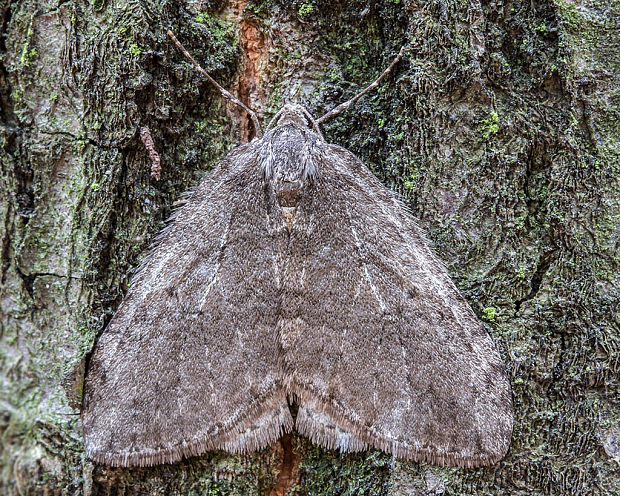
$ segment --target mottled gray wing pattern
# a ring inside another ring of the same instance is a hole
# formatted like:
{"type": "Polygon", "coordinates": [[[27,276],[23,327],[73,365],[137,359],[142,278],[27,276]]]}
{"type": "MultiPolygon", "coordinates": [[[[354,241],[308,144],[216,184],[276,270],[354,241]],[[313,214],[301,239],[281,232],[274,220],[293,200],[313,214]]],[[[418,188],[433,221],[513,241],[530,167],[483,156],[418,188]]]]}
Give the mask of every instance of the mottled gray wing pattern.
{"type": "Polygon", "coordinates": [[[422,235],[399,201],[347,150],[329,145],[324,148],[317,182],[300,202],[291,234],[290,258],[284,275],[281,317],[278,328],[285,363],[287,388],[296,394],[301,405],[296,422],[297,430],[330,449],[361,450],[367,444],[406,459],[470,467],[497,462],[508,449],[512,428],[511,393],[504,366],[493,342],[450,279],[446,270],[428,247],[422,235]]]}
{"type": "Polygon", "coordinates": [[[123,466],[167,463],[218,448],[234,451],[250,451],[264,446],[292,428],[292,420],[279,376],[275,335],[279,295],[277,282],[286,240],[284,224],[278,213],[269,211],[257,161],[257,150],[250,144],[234,150],[201,184],[167,231],[162,234],[158,244],[133,281],[126,297],[100,339],[92,356],[86,381],[83,423],[87,453],[97,462],[123,466]]]}

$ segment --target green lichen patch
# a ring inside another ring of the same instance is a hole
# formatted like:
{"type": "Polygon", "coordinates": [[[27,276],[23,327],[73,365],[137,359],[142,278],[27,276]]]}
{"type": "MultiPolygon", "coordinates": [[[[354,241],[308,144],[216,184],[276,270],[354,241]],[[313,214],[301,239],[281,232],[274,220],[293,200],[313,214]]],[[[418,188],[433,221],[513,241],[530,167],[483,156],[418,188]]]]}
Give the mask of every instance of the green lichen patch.
{"type": "Polygon", "coordinates": [[[482,135],[485,139],[489,139],[492,136],[498,133],[499,129],[499,116],[496,110],[492,110],[487,118],[483,120],[481,124],[481,129],[482,135]]]}
{"type": "Polygon", "coordinates": [[[496,308],[492,307],[486,307],[485,309],[484,307],[482,314],[482,318],[487,321],[491,322],[495,321],[496,315],[497,317],[497,312],[496,308]]]}
{"type": "Polygon", "coordinates": [[[305,18],[311,15],[314,9],[314,6],[310,3],[304,3],[299,7],[297,12],[300,18],[305,18]]]}

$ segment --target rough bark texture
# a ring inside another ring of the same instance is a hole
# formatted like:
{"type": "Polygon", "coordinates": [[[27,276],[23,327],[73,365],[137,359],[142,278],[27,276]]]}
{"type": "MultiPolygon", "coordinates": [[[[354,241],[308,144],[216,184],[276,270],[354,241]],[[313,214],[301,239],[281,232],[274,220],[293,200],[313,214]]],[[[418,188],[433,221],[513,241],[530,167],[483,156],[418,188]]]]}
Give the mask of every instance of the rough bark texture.
{"type": "Polygon", "coordinates": [[[617,494],[620,490],[620,337],[618,317],[620,110],[619,6],[616,0],[491,0],[486,2],[455,0],[301,1],[101,0],[0,0],[0,494],[279,494],[617,494]],[[515,406],[515,429],[509,454],[500,464],[486,469],[462,470],[399,462],[378,451],[345,456],[317,448],[299,435],[249,458],[217,452],[176,464],[148,469],[110,469],[94,465],[84,456],[79,411],[85,362],[95,340],[121,300],[133,271],[182,192],[200,181],[228,149],[252,134],[251,123],[194,73],[164,34],[170,26],[211,75],[262,113],[265,122],[286,102],[304,103],[316,117],[346,99],[379,74],[405,42],[408,54],[379,90],[322,128],[327,139],[354,151],[384,183],[403,194],[461,290],[499,344],[511,375],[515,406]],[[151,176],[151,161],[140,137],[140,127],[148,127],[161,160],[161,181],[151,176]]]}

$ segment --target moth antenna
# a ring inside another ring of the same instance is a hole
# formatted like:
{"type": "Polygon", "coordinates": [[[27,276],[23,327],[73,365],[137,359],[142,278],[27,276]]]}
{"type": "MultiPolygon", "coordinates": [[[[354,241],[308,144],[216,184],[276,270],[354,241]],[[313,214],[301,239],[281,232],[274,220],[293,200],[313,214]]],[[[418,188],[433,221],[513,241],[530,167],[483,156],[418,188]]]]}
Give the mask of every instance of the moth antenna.
{"type": "Polygon", "coordinates": [[[325,141],[322,133],[319,127],[318,123],[309,112],[305,107],[301,107],[304,114],[312,124],[314,132],[318,134],[321,139],[321,140],[325,141]]]}
{"type": "Polygon", "coordinates": [[[167,30],[167,34],[177,46],[187,59],[191,62],[195,69],[217,88],[224,98],[239,106],[248,113],[252,121],[258,138],[261,138],[263,134],[259,121],[254,111],[248,107],[233,95],[225,89],[210,76],[195,60],[180,42],[171,30],[167,30]]]}
{"type": "Polygon", "coordinates": [[[275,124],[281,115],[284,110],[284,108],[283,108],[279,110],[270,121],[268,124],[266,128],[266,132],[275,124]]]}
{"type": "Polygon", "coordinates": [[[339,105],[316,120],[316,124],[320,124],[346,110],[354,103],[365,94],[379,85],[380,83],[400,60],[404,54],[405,46],[402,46],[398,54],[392,62],[380,76],[363,90],[351,99],[339,105]]]}

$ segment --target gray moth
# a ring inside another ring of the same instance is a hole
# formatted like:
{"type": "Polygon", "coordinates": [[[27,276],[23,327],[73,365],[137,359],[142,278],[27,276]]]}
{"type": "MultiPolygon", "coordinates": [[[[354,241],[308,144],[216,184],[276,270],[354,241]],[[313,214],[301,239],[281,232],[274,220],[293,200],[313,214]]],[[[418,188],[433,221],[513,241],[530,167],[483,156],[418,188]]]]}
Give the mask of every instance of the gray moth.
{"type": "Polygon", "coordinates": [[[82,419],[87,454],[97,462],[114,466],[147,466],[171,462],[219,449],[242,454],[262,449],[293,429],[323,447],[347,452],[378,448],[399,458],[442,465],[473,467],[496,463],[509,448],[513,422],[511,391],[505,367],[494,343],[456,287],[404,205],[350,151],[324,141],[317,124],[303,107],[288,104],[277,114],[271,131],[232,151],[195,190],[142,265],[119,308],[96,344],[86,377],[82,419]],[[298,404],[296,419],[291,416],[289,401],[298,404]]]}

